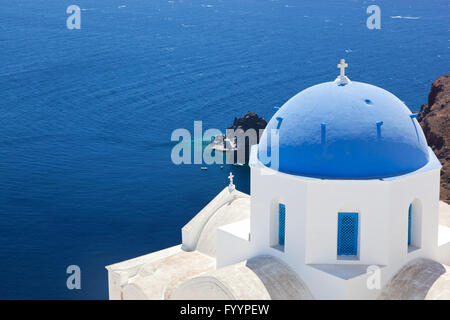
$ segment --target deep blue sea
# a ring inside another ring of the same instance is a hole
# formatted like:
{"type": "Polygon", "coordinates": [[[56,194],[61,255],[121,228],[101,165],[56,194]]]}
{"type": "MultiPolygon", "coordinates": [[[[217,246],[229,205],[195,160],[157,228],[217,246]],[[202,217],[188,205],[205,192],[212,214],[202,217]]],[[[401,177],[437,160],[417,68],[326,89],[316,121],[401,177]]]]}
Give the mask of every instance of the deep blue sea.
{"type": "Polygon", "coordinates": [[[171,133],[179,127],[193,131],[193,121],[202,120],[204,129],[230,127],[235,116],[242,116],[250,109],[269,120],[278,107],[299,91],[317,83],[334,80],[339,71],[336,66],[340,58],[345,58],[349,65],[347,72],[349,79],[371,83],[391,91],[416,112],[426,102],[431,83],[439,76],[450,72],[450,2],[446,0],[396,0],[374,1],[348,0],[278,0],[173,0],[1,0],[0,8],[0,299],[107,299],[107,273],[103,266],[178,244],[181,240],[181,228],[226,185],[229,171],[233,171],[238,189],[249,192],[249,173],[246,167],[212,165],[205,172],[200,165],[174,165],[171,161],[171,133]],[[66,267],[74,264],[81,267],[81,290],[67,290],[66,285],[66,267]],[[81,7],[81,30],[66,29],[67,7],[73,3],[81,7]],[[375,3],[381,7],[381,30],[368,30],[366,7],[375,3]]]}

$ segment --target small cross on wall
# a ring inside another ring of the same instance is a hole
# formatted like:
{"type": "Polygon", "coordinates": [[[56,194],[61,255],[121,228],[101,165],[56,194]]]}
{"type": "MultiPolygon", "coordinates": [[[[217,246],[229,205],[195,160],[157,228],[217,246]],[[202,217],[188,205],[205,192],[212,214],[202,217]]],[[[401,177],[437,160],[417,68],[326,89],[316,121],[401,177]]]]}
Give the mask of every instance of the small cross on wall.
{"type": "Polygon", "coordinates": [[[348,66],[348,65],[349,64],[345,63],[345,59],[341,59],[339,64],[337,66],[340,70],[340,76],[343,77],[345,76],[345,68],[349,67],[348,66]]]}

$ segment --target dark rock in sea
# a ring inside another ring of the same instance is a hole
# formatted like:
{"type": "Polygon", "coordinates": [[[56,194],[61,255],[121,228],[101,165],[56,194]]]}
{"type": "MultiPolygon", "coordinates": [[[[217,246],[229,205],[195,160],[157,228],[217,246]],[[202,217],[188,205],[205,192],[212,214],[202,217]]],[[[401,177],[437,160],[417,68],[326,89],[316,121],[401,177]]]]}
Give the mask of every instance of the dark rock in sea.
{"type": "MultiPolygon", "coordinates": [[[[236,144],[237,150],[234,155],[234,163],[248,164],[249,161],[251,148],[254,143],[259,143],[260,137],[267,124],[266,120],[260,117],[255,113],[250,111],[242,118],[235,118],[232,126],[227,129],[227,138],[229,135],[228,133],[231,129],[237,132],[241,129],[248,134],[256,134],[256,140],[249,138],[250,135],[245,137],[242,139],[236,138],[236,144]],[[243,149],[246,151],[243,154],[238,152],[243,149]],[[248,131],[254,129],[254,132],[248,131]]],[[[239,134],[236,135],[238,138],[239,134]]]]}
{"type": "Polygon", "coordinates": [[[232,126],[226,129],[226,136],[217,136],[212,144],[214,149],[218,151],[223,151],[227,153],[227,162],[232,163],[247,164],[249,161],[251,146],[259,142],[260,137],[267,124],[266,120],[260,117],[255,113],[250,111],[242,118],[235,118],[232,126]]]}
{"type": "Polygon", "coordinates": [[[450,73],[440,77],[432,83],[431,90],[428,97],[428,104],[422,106],[418,118],[417,118],[423,129],[429,145],[430,145],[443,166],[441,173],[441,184],[440,199],[450,204],[450,73]]]}
{"type": "Polygon", "coordinates": [[[232,126],[227,129],[235,129],[233,130],[241,129],[245,131],[249,129],[254,129],[258,132],[260,129],[264,129],[267,125],[267,123],[265,119],[260,117],[255,113],[250,111],[242,118],[235,118],[232,126]]]}

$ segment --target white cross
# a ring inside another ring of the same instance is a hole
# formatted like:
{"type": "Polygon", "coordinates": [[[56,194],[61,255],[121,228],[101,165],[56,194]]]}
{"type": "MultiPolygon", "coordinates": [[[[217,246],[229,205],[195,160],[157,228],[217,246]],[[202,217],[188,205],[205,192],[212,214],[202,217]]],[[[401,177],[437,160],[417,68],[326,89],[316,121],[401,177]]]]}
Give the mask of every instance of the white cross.
{"type": "Polygon", "coordinates": [[[233,181],[234,175],[230,172],[229,177],[228,175],[228,179],[230,180],[230,185],[233,185],[233,181]]]}
{"type": "Polygon", "coordinates": [[[348,65],[349,64],[345,63],[345,59],[341,59],[339,64],[337,66],[340,70],[340,75],[341,77],[345,76],[345,68],[349,67],[348,66],[348,65]]]}

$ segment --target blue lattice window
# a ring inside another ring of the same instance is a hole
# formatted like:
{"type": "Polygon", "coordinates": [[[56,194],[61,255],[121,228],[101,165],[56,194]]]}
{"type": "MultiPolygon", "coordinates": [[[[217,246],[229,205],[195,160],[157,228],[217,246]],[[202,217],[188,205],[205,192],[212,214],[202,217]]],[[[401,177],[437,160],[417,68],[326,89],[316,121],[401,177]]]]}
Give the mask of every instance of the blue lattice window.
{"type": "Polygon", "coordinates": [[[408,214],[408,246],[411,245],[411,217],[412,203],[409,207],[408,214]]]}
{"type": "Polygon", "coordinates": [[[358,224],[358,213],[352,212],[339,212],[338,215],[338,238],[337,255],[357,255],[358,224]]]}
{"type": "Polygon", "coordinates": [[[285,241],[285,220],[286,212],[285,205],[281,203],[279,205],[279,224],[278,241],[279,245],[284,245],[285,241]]]}

